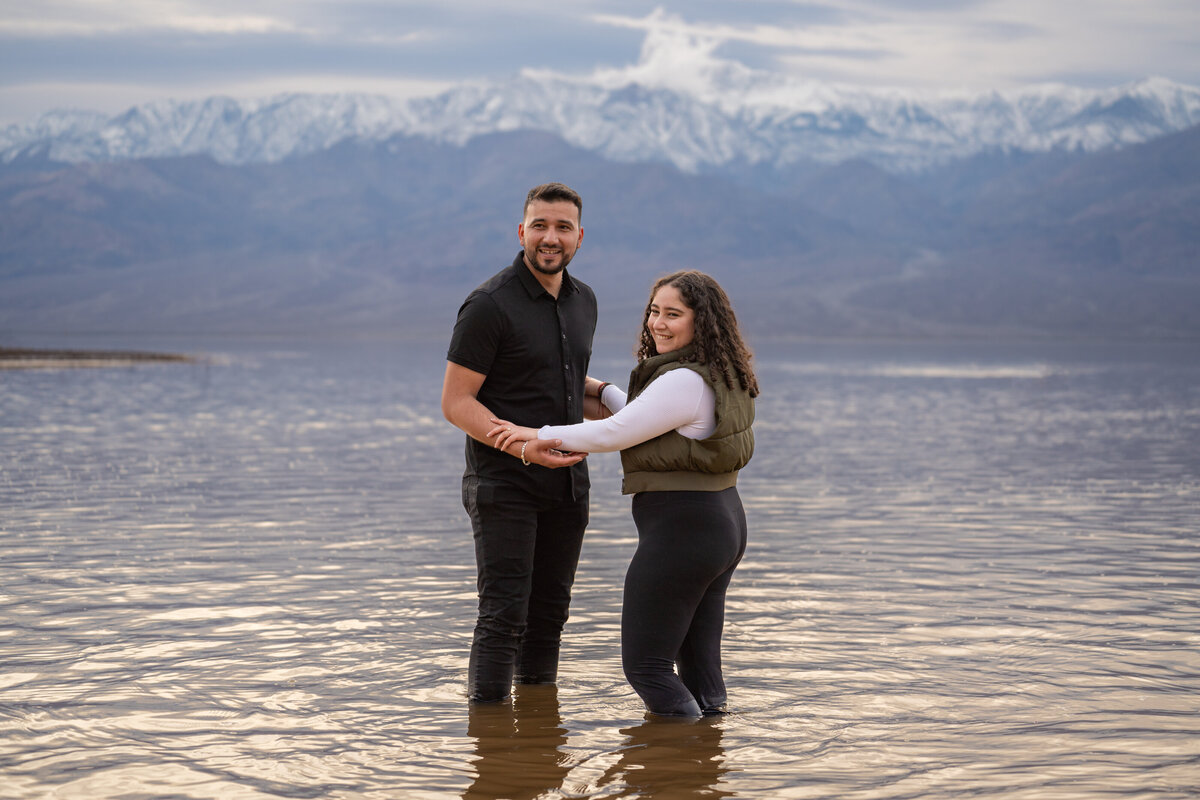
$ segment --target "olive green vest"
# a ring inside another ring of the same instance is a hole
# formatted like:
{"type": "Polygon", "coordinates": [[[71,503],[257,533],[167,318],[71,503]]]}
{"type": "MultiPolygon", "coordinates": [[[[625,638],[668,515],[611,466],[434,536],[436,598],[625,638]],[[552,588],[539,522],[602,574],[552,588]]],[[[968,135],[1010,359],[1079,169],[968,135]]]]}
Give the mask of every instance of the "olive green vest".
{"type": "Polygon", "coordinates": [[[730,389],[721,381],[712,381],[706,365],[684,360],[692,355],[693,348],[689,346],[678,351],[649,358],[641,362],[631,373],[628,397],[630,402],[657,377],[673,369],[687,368],[699,373],[715,391],[716,428],[710,436],[702,440],[690,439],[673,430],[620,452],[624,475],[622,491],[627,494],[649,491],[719,491],[736,485],[737,473],[752,457],[754,446],[752,426],[754,415],[754,401],[747,391],[738,388],[730,389]]]}

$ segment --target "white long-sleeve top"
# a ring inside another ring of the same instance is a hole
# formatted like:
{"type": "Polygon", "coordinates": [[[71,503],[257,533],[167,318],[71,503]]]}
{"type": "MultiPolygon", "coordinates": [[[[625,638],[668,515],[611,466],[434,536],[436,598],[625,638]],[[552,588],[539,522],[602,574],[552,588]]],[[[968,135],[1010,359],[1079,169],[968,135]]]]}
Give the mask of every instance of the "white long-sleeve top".
{"type": "Polygon", "coordinates": [[[716,426],[715,393],[701,375],[691,369],[681,368],[664,373],[654,380],[632,402],[626,403],[626,393],[611,384],[603,388],[601,402],[614,414],[604,419],[586,421],[572,425],[544,426],[538,430],[538,439],[561,439],[563,450],[583,452],[610,452],[624,449],[673,430],[690,439],[702,439],[712,434],[716,426]]]}

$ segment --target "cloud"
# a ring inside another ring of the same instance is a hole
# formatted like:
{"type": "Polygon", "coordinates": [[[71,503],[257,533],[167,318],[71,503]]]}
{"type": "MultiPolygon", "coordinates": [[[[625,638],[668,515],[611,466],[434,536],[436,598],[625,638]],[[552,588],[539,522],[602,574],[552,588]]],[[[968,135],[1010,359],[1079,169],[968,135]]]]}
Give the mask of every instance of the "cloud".
{"type": "Polygon", "coordinates": [[[759,63],[782,75],[869,86],[901,85],[935,88],[998,88],[1072,77],[1084,83],[1106,84],[1159,74],[1187,82],[1200,79],[1200,66],[1193,55],[1200,50],[1200,4],[1190,0],[1088,0],[1085,8],[1073,2],[1047,3],[1042,0],[909,0],[903,3],[878,0],[829,0],[797,20],[784,22],[686,19],[659,8],[642,17],[603,13],[590,17],[595,23],[644,32],[646,39],[641,62],[630,68],[609,70],[605,75],[614,80],[620,75],[684,88],[715,68],[713,60],[724,54],[757,51],[759,63]]]}
{"type": "Polygon", "coordinates": [[[713,82],[713,73],[733,65],[715,56],[715,51],[725,40],[719,33],[683,23],[682,19],[657,10],[647,18],[634,20],[606,15],[596,15],[593,19],[599,23],[634,29],[644,32],[644,39],[638,61],[633,65],[614,68],[600,68],[590,76],[591,80],[614,87],[634,83],[653,88],[666,88],[705,96],[713,82]]]}
{"type": "Polygon", "coordinates": [[[1192,0],[745,0],[587,0],[549,5],[539,0],[97,0],[40,0],[0,6],[0,123],[41,103],[43,109],[86,100],[88,85],[101,110],[114,111],[163,95],[187,99],[201,92],[232,94],[253,88],[317,86],[356,92],[372,86],[410,96],[461,81],[509,77],[523,70],[599,80],[618,85],[631,82],[701,93],[721,76],[751,75],[763,81],[822,81],[845,85],[988,89],[1051,81],[1101,86],[1157,75],[1188,83],[1200,83],[1200,3],[1192,0]]]}
{"type": "Polygon", "coordinates": [[[46,2],[18,7],[9,6],[0,11],[0,35],[12,37],[48,38],[57,37],[90,37],[126,34],[133,32],[181,31],[199,34],[225,34],[287,32],[297,32],[296,24],[282,17],[258,13],[245,13],[239,4],[223,10],[213,3],[194,4],[177,0],[124,0],[120,2],[99,2],[83,3],[60,0],[46,2]]]}

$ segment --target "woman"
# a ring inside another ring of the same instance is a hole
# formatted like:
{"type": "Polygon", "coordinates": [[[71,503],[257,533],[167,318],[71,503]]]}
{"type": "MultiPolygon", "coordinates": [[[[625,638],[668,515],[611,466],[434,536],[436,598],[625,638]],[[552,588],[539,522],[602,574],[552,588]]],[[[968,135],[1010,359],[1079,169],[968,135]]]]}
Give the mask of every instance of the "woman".
{"type": "Polygon", "coordinates": [[[644,314],[639,348],[627,395],[614,386],[589,378],[587,389],[611,415],[573,425],[522,428],[498,419],[491,433],[499,449],[521,440],[524,448],[598,452],[621,450],[624,494],[633,494],[632,509],[640,540],[626,575],[622,615],[622,658],[625,675],[653,715],[694,716],[724,712],[726,701],[720,655],[726,589],[746,547],[746,519],[736,487],[737,473],[752,457],[754,400],[759,388],[728,297],[714,279],[698,271],[681,271],[656,281],[644,314]]]}

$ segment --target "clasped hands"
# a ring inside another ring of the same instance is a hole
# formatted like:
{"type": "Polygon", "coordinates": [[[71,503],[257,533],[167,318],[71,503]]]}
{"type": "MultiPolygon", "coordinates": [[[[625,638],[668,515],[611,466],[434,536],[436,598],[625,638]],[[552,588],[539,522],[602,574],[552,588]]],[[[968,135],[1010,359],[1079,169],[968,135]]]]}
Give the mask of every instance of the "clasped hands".
{"type": "Polygon", "coordinates": [[[514,443],[526,442],[523,457],[525,461],[547,467],[556,468],[573,465],[583,460],[588,454],[584,452],[565,452],[557,449],[562,443],[560,439],[548,440],[539,440],[537,429],[529,427],[519,426],[502,419],[492,418],[490,420],[495,426],[488,434],[489,439],[495,438],[494,446],[502,451],[514,443]]]}

